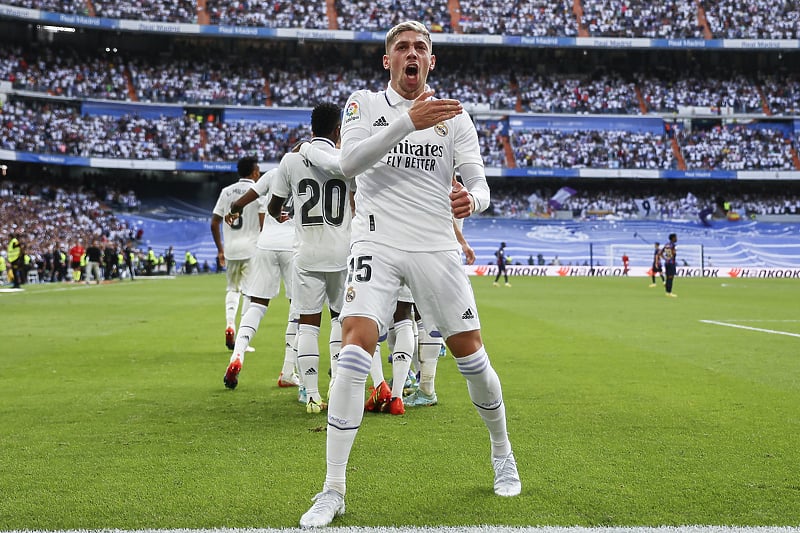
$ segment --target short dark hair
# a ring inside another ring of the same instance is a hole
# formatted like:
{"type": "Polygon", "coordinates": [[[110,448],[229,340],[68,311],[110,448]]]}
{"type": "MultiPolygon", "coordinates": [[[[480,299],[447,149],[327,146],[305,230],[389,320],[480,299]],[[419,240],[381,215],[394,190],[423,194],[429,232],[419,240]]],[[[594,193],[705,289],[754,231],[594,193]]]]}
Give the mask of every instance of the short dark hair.
{"type": "Polygon", "coordinates": [[[315,106],[311,115],[312,134],[317,137],[327,137],[332,135],[337,126],[341,125],[342,115],[341,108],[337,105],[331,102],[323,102],[315,106]]]}
{"type": "Polygon", "coordinates": [[[677,239],[677,234],[675,233],[670,233],[668,237],[670,241],[677,239]]]}
{"type": "Polygon", "coordinates": [[[258,164],[258,159],[252,156],[248,156],[240,159],[237,164],[237,172],[240,177],[245,177],[250,176],[255,168],[258,164]]]}

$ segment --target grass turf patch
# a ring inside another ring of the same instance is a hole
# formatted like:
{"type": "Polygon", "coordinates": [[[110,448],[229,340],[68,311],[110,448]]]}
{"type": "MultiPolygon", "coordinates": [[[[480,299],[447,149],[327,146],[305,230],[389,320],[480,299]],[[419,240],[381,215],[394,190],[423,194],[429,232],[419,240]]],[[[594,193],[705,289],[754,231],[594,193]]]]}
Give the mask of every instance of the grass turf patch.
{"type": "MultiPolygon", "coordinates": [[[[797,479],[800,390],[800,338],[702,323],[705,319],[800,334],[797,310],[800,285],[790,280],[676,279],[674,300],[641,278],[512,278],[513,288],[492,287],[490,278],[473,278],[487,350],[503,384],[510,433],[523,481],[523,495],[509,500],[493,496],[488,436],[450,356],[440,361],[437,381],[438,407],[409,409],[403,417],[367,413],[352,454],[348,472],[347,513],[335,523],[344,526],[480,525],[639,526],[698,524],[790,526],[800,524],[800,483],[797,479]]],[[[275,384],[282,362],[287,303],[282,297],[274,300],[258,332],[235,391],[225,390],[221,380],[230,354],[224,346],[224,276],[206,275],[95,286],[43,284],[0,296],[4,311],[4,348],[0,357],[0,530],[18,529],[294,527],[325,479],[325,418],[306,414],[293,389],[279,389],[275,384]]],[[[324,323],[321,335],[324,356],[328,327],[324,323]]]]}

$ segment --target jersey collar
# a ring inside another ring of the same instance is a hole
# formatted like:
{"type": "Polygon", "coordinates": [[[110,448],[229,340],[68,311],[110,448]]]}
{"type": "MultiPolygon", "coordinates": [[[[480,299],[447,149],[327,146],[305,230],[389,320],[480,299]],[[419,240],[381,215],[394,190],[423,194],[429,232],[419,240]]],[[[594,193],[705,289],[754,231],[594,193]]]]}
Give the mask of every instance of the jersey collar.
{"type": "MultiPolygon", "coordinates": [[[[386,100],[388,104],[392,107],[396,106],[403,103],[410,105],[413,103],[413,100],[408,100],[402,96],[391,87],[391,84],[389,84],[384,94],[386,100]]],[[[430,88],[427,84],[424,90],[429,90],[430,88]]]]}
{"type": "Polygon", "coordinates": [[[310,142],[312,143],[316,142],[320,142],[328,145],[332,148],[335,148],[335,143],[329,139],[328,138],[320,137],[313,137],[310,142]]]}

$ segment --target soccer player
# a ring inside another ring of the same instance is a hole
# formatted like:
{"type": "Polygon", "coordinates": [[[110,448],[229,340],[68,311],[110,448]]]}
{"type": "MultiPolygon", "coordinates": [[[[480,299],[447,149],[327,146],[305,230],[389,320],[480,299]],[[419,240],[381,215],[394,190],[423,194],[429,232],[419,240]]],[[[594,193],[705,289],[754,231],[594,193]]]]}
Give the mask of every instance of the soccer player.
{"type": "MultiPolygon", "coordinates": [[[[279,221],[282,205],[291,195],[295,209],[295,230],[297,246],[293,284],[294,309],[299,315],[297,338],[297,360],[307,397],[306,409],[309,414],[319,413],[328,408],[319,391],[319,338],[322,310],[327,299],[331,316],[332,336],[340,336],[334,330],[339,324],[338,318],[342,305],[346,277],[352,215],[351,200],[351,178],[347,178],[337,170],[332,172],[311,164],[300,153],[287,153],[282,159],[272,187],[272,197],[268,206],[269,215],[279,221]]],[[[338,158],[341,123],[341,107],[327,102],[316,105],[311,114],[312,138],[306,150],[321,150],[338,158]]]]}
{"type": "Polygon", "coordinates": [[[655,242],[654,246],[654,250],[653,261],[651,269],[651,284],[648,286],[651,288],[656,287],[656,283],[655,278],[657,272],[661,278],[663,284],[665,280],[662,270],[661,259],[661,251],[659,242],[655,242]]]}
{"type": "MultiPolygon", "coordinates": [[[[224,378],[224,383],[227,388],[234,389],[238,383],[238,376],[242,368],[245,352],[250,349],[250,343],[267,311],[270,300],[279,293],[281,280],[283,280],[286,298],[292,301],[292,279],[294,267],[294,222],[287,213],[282,213],[283,224],[279,223],[271,217],[266,217],[256,245],[256,252],[251,262],[251,270],[242,288],[244,294],[250,298],[250,304],[241,317],[234,347],[224,378]]],[[[272,184],[279,169],[272,169],[266,173],[241,196],[231,204],[230,211],[224,218],[226,224],[235,224],[246,206],[261,197],[265,197],[265,204],[270,201],[272,184]]],[[[283,367],[277,382],[279,387],[298,387],[302,383],[295,371],[296,362],[295,345],[297,326],[291,305],[285,332],[285,346],[283,367]]]]}
{"type": "Polygon", "coordinates": [[[494,286],[498,286],[498,282],[501,275],[503,275],[505,280],[505,287],[512,287],[508,281],[508,276],[506,268],[507,260],[505,253],[506,242],[501,242],[499,249],[495,253],[496,263],[498,270],[496,277],[493,284],[494,286]]]}
{"type": "Polygon", "coordinates": [[[628,276],[629,270],[629,256],[625,253],[624,252],[622,256],[623,270],[622,275],[624,276],[628,276]]]}
{"type": "Polygon", "coordinates": [[[660,256],[664,263],[664,268],[666,276],[665,290],[668,297],[678,297],[675,293],[672,292],[673,282],[676,272],[676,250],[677,236],[674,232],[668,235],[668,243],[661,249],[660,256]]]}
{"type": "Polygon", "coordinates": [[[452,228],[452,221],[487,209],[490,197],[475,127],[458,100],[432,98],[434,92],[426,86],[427,74],[437,66],[428,29],[415,21],[400,23],[387,32],[382,66],[390,72],[389,86],[384,92],[355,91],[346,104],[342,130],[341,171],[345,176],[356,176],[356,214],[353,222],[348,275],[342,317],[342,348],[329,401],[327,436],[327,472],[322,491],[313,498],[314,504],[300,519],[301,528],[326,526],[345,511],[347,462],[364,413],[363,394],[378,336],[391,325],[394,303],[403,280],[408,284],[425,323],[437,325],[467,382],[468,395],[489,431],[495,494],[512,497],[521,493],[521,484],[508,435],[500,380],[492,367],[482,341],[478,313],[468,277],[461,264],[459,246],[452,228]],[[451,180],[457,167],[466,186],[452,187],[451,180]]]}
{"type": "MultiPolygon", "coordinates": [[[[220,265],[226,268],[226,280],[225,315],[226,321],[225,342],[228,349],[233,351],[236,337],[235,322],[240,303],[242,284],[247,274],[251,259],[254,254],[262,223],[256,203],[245,208],[234,224],[222,224],[225,215],[230,209],[233,202],[245,194],[260,178],[260,169],[256,157],[244,157],[237,162],[238,181],[223,188],[220,193],[213,211],[210,228],[217,250],[217,258],[220,265]]],[[[242,315],[246,311],[247,303],[246,298],[242,308],[242,315]]]]}
{"type": "MultiPolygon", "coordinates": [[[[435,389],[435,378],[442,347],[442,341],[441,334],[435,326],[430,330],[426,327],[418,312],[416,318],[417,322],[419,339],[418,347],[419,375],[418,388],[411,394],[403,399],[404,405],[408,407],[437,405],[438,401],[435,389]]],[[[467,266],[474,264],[476,257],[473,249],[462,234],[463,219],[454,219],[454,232],[464,254],[467,266]]]]}
{"type": "Polygon", "coordinates": [[[371,370],[374,386],[370,388],[368,398],[364,405],[366,411],[379,412],[387,412],[397,416],[405,413],[403,394],[406,381],[411,366],[414,353],[415,337],[413,329],[414,309],[414,304],[411,292],[407,285],[403,285],[398,295],[393,317],[393,323],[388,332],[387,343],[391,351],[392,377],[392,383],[391,388],[384,379],[379,355],[373,355],[371,370]]]}

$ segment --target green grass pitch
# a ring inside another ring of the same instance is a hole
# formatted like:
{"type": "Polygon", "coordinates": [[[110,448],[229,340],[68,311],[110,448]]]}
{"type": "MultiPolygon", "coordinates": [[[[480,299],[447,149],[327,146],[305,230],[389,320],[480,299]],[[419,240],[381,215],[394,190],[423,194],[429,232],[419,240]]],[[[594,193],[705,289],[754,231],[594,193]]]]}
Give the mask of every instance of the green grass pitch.
{"type": "MultiPolygon", "coordinates": [[[[509,428],[523,483],[522,496],[506,500],[493,495],[488,438],[451,356],[441,360],[437,379],[438,407],[411,409],[403,416],[366,414],[349,464],[347,513],[334,523],[345,526],[462,525],[660,526],[688,524],[798,526],[800,514],[800,284],[791,280],[676,279],[674,300],[643,278],[512,278],[513,287],[492,287],[489,278],[473,278],[487,350],[503,384],[509,428]]],[[[3,350],[0,354],[0,530],[37,529],[293,527],[324,480],[325,417],[306,414],[293,392],[274,385],[282,362],[287,302],[276,298],[261,326],[234,392],[225,389],[221,380],[230,354],[224,347],[224,276],[200,275],[93,286],[41,284],[20,293],[1,293],[3,350]]]]}

